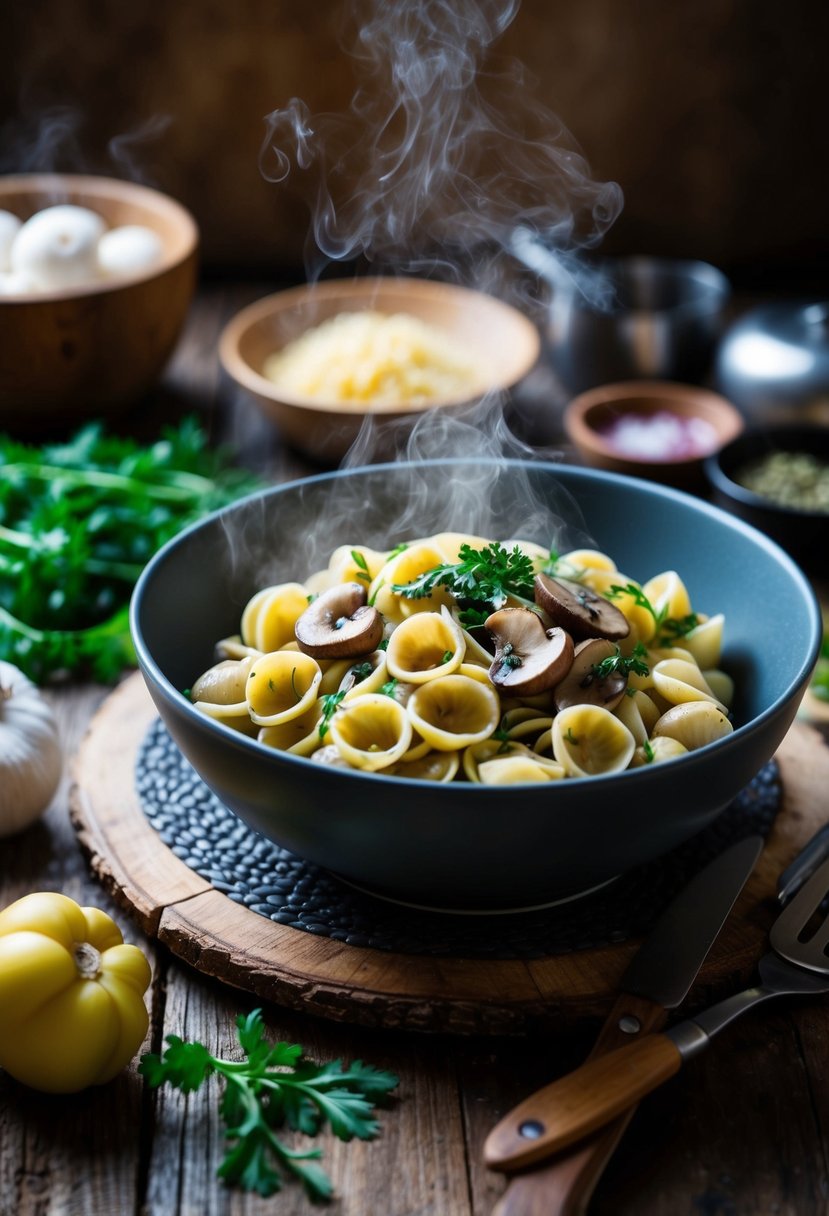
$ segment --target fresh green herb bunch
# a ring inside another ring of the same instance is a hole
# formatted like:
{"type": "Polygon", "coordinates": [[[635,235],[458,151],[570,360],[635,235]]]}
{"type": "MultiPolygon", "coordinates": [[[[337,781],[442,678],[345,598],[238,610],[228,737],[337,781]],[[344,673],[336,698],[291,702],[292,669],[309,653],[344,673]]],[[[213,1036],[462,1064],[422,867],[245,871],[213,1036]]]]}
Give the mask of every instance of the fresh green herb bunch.
{"type": "Polygon", "coordinates": [[[436,587],[445,586],[457,600],[462,610],[459,615],[460,622],[467,627],[481,626],[491,613],[504,606],[509,596],[532,602],[534,595],[534,562],[516,545],[509,551],[497,541],[478,550],[465,543],[459,549],[459,563],[443,564],[426,571],[408,584],[394,584],[391,590],[407,598],[417,599],[430,595],[436,587]]]}
{"type": "Polygon", "coordinates": [[[205,433],[191,417],[150,445],[104,435],[100,423],[87,424],[68,443],[31,447],[0,436],[0,655],[40,682],[57,671],[87,669],[100,680],[111,680],[134,659],[129,633],[127,609],[130,592],[145,563],[161,545],[191,521],[258,486],[248,474],[229,467],[227,454],[207,448],[205,433]]]}
{"type": "Polygon", "coordinates": [[[304,1059],[302,1046],[265,1041],[261,1010],[237,1017],[238,1041],[247,1059],[236,1062],[213,1057],[200,1042],[187,1043],[174,1035],[167,1036],[167,1047],[162,1054],[144,1054],[138,1069],[152,1088],[166,1083],[185,1093],[196,1091],[212,1073],[220,1075],[226,1083],[219,1106],[230,1146],[217,1172],[229,1184],[267,1197],[282,1188],[281,1169],[301,1179],[310,1198],[324,1201],[332,1196],[331,1180],[317,1163],[323,1154],[319,1148],[302,1151],[290,1148],[280,1140],[276,1132],[284,1127],[315,1137],[326,1122],[339,1140],[373,1139],[380,1129],[374,1114],[374,1104],[398,1085],[398,1077],[357,1060],[345,1067],[337,1060],[320,1066],[304,1059]]]}

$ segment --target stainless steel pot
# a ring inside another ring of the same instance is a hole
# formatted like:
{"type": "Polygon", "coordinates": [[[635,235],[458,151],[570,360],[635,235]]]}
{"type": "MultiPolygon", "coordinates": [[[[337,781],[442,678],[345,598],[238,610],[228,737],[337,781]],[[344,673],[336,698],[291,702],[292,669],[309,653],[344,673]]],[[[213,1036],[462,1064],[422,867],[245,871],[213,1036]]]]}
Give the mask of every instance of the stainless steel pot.
{"type": "Polygon", "coordinates": [[[751,310],[730,327],[718,351],[716,375],[720,390],[756,425],[771,425],[783,422],[829,422],[829,301],[810,302],[801,300],[770,303],[751,310]]]}
{"type": "Polygon", "coordinates": [[[515,255],[551,286],[546,335],[553,369],[566,389],[573,394],[604,383],[641,378],[701,382],[709,370],[721,328],[724,307],[731,293],[727,278],[717,269],[706,262],[641,256],[579,263],[562,258],[545,248],[533,233],[518,229],[512,244],[515,255]]]}

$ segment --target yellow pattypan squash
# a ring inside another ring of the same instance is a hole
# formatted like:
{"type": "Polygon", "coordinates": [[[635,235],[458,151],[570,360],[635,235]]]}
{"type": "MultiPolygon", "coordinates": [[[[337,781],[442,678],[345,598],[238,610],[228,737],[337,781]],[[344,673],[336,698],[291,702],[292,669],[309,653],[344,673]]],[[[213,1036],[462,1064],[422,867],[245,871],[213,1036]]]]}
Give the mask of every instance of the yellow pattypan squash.
{"type": "Polygon", "coordinates": [[[152,977],[148,961],[136,946],[124,944],[120,930],[110,917],[96,908],[84,908],[60,893],[34,893],[22,898],[0,912],[0,1066],[18,1080],[38,1090],[55,1093],[70,1093],[111,1080],[133,1057],[145,1037],[149,1020],[143,997],[152,977]]]}

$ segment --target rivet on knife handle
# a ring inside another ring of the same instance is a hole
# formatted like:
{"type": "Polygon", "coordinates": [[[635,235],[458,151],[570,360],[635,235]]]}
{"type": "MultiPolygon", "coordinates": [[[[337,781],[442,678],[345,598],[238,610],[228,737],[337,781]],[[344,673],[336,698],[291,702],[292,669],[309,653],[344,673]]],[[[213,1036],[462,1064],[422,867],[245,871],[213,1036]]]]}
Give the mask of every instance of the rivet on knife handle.
{"type": "Polygon", "coordinates": [[[488,1166],[503,1169],[523,1168],[582,1139],[630,1107],[679,1070],[682,1058],[677,1047],[665,1034],[649,1035],[611,1053],[591,1060],[580,1068],[532,1095],[530,1099],[517,1107],[492,1130],[485,1144],[484,1157],[488,1166]]]}

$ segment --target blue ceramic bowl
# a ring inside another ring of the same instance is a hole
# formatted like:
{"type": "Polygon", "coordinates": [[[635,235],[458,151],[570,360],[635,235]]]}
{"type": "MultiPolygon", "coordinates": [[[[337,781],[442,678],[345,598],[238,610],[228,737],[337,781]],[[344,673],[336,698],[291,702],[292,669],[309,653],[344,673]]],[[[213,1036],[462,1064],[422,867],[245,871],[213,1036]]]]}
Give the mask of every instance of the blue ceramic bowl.
{"type": "Polygon", "coordinates": [[[159,713],[185,756],[220,800],[263,835],[355,883],[396,899],[429,906],[489,909],[538,905],[585,891],[680,844],[712,821],[775,752],[793,719],[817,656],[822,630],[817,602],[802,572],[780,548],[742,521],[679,491],[601,471],[541,463],[454,460],[381,465],[329,474],[273,488],[201,521],[166,545],[146,566],[132,600],[132,629],[140,666],[159,713]],[[533,539],[562,551],[590,543],[611,554],[622,572],[642,581],[663,570],[678,569],[697,611],[726,613],[724,665],[736,682],[733,735],[669,763],[593,778],[538,785],[492,787],[460,783],[444,785],[335,769],[268,748],[200,714],[180,692],[214,661],[214,642],[238,631],[242,608],[257,588],[302,577],[325,564],[331,550],[343,543],[381,548],[441,530],[533,539]]]}

